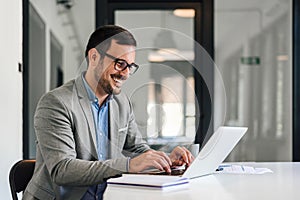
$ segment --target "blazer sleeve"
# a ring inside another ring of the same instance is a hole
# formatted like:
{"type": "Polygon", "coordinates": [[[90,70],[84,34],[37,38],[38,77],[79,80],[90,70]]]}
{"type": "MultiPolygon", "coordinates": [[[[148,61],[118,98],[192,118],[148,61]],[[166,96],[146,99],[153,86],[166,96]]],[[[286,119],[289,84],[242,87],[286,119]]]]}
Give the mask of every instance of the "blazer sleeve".
{"type": "Polygon", "coordinates": [[[72,111],[66,106],[66,101],[62,101],[59,96],[52,93],[49,93],[42,97],[37,107],[37,108],[34,120],[34,125],[36,133],[38,149],[39,149],[50,177],[54,183],[58,185],[77,186],[87,186],[101,183],[110,177],[118,175],[127,170],[128,158],[124,157],[102,161],[94,161],[79,159],[77,156],[77,142],[74,136],[74,132],[76,132],[72,115],[72,111]]]}

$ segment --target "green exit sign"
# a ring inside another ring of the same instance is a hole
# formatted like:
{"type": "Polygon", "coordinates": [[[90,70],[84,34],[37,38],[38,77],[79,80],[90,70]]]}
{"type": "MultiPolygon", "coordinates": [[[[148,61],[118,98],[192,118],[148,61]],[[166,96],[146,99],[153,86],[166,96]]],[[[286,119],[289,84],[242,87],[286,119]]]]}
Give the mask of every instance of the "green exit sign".
{"type": "Polygon", "coordinates": [[[242,64],[253,65],[259,65],[260,63],[260,58],[258,57],[243,57],[241,58],[241,62],[242,64]]]}

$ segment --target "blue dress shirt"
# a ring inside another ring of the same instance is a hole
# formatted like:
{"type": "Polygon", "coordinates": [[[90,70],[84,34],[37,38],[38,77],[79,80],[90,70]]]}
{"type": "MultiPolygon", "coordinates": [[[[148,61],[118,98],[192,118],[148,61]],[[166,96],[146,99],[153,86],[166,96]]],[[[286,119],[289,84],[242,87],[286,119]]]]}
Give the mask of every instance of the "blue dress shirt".
{"type": "MultiPolygon", "coordinates": [[[[84,84],[86,90],[90,101],[91,103],[91,109],[93,114],[96,132],[97,152],[99,161],[100,160],[106,160],[108,157],[109,142],[108,137],[108,112],[109,102],[111,99],[110,95],[104,103],[100,106],[98,102],[98,99],[95,94],[86,81],[83,73],[82,77],[84,84]]],[[[103,184],[94,185],[88,188],[87,192],[85,194],[82,198],[84,200],[101,200],[103,196],[103,194],[106,188],[106,183],[101,183],[103,184]]]]}

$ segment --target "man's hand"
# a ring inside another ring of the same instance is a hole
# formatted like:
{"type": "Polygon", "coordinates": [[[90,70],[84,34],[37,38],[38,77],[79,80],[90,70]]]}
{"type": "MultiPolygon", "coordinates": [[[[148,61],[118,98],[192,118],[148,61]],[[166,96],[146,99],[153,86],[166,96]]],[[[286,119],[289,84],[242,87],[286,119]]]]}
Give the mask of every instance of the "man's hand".
{"type": "Polygon", "coordinates": [[[170,158],[172,162],[172,166],[180,166],[184,164],[186,164],[187,167],[193,162],[194,158],[194,157],[189,150],[184,147],[183,147],[178,146],[174,148],[170,155],[170,158]]]}
{"type": "Polygon", "coordinates": [[[165,171],[168,173],[172,172],[171,171],[170,167],[172,164],[171,160],[170,159],[164,152],[152,150],[149,150],[144,153],[136,157],[131,159],[129,165],[129,172],[140,172],[150,167],[154,167],[162,171],[164,170],[165,171]]]}

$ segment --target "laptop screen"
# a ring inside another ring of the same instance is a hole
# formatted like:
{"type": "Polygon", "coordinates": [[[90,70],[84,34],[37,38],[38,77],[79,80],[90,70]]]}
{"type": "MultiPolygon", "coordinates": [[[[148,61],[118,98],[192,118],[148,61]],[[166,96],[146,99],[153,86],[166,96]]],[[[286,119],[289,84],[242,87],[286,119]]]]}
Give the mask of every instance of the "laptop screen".
{"type": "Polygon", "coordinates": [[[234,127],[222,126],[217,129],[204,146],[199,153],[189,168],[185,172],[182,177],[193,178],[213,173],[217,168],[225,159],[233,149],[243,136],[246,132],[248,128],[244,127],[234,127]]]}

